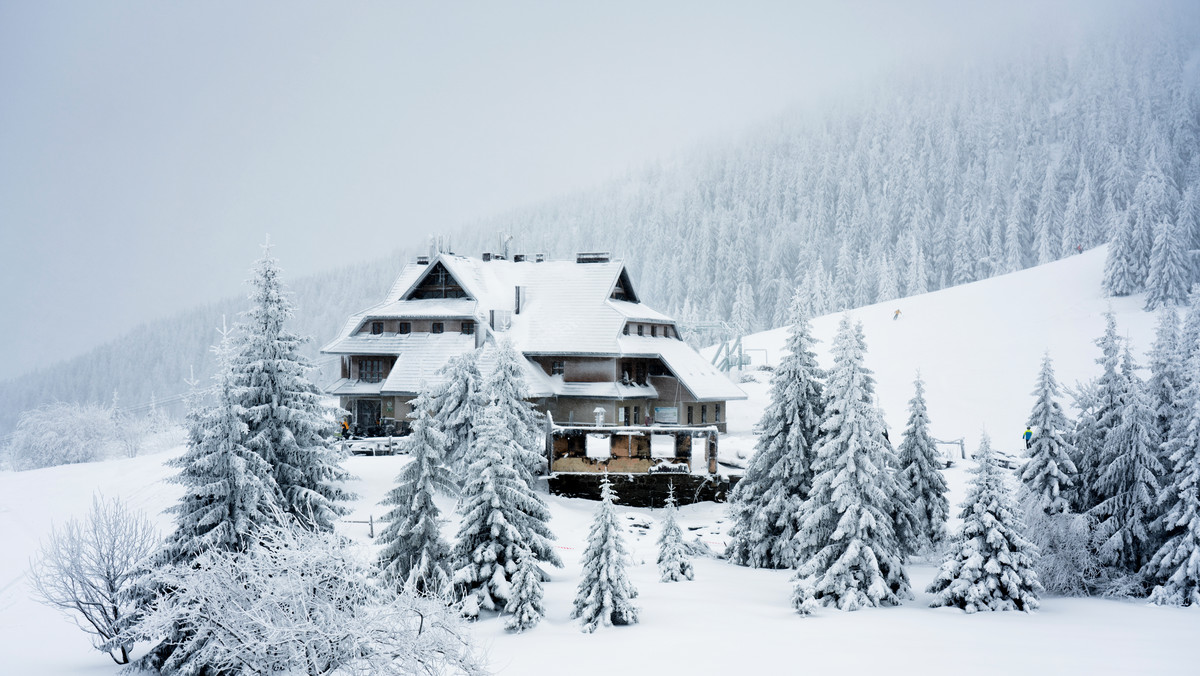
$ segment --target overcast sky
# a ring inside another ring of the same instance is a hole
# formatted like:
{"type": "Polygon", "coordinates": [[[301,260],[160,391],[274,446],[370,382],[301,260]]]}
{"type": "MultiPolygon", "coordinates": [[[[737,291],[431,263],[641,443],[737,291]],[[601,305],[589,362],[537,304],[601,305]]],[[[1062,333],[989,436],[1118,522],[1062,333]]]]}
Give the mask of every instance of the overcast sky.
{"type": "Polygon", "coordinates": [[[286,273],[294,277],[381,254],[445,228],[595,183],[678,150],[732,136],[794,105],[822,99],[848,83],[860,85],[898,66],[922,68],[1006,44],[1032,29],[1067,30],[1072,10],[1035,3],[1004,9],[962,9],[963,2],[883,3],[610,2],[565,3],[241,2],[0,2],[0,379],[83,351],[144,321],[241,291],[263,235],[270,231],[286,273]]]}

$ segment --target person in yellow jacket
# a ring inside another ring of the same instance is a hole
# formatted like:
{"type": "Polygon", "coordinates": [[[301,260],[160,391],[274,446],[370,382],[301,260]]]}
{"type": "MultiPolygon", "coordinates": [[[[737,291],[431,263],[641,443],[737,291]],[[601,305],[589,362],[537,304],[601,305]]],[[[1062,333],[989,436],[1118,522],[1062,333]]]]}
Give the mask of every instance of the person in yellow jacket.
{"type": "Polygon", "coordinates": [[[348,439],[350,436],[350,432],[349,419],[345,417],[341,422],[342,431],[341,434],[344,439],[348,439]]]}

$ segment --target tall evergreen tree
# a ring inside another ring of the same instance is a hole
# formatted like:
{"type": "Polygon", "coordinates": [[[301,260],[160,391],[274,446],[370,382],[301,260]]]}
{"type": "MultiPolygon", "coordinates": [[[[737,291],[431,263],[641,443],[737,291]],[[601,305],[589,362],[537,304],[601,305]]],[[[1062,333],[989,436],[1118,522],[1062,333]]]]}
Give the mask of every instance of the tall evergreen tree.
{"type": "Polygon", "coordinates": [[[315,367],[299,352],[304,340],[284,327],[293,314],[293,307],[283,288],[276,259],[270,256],[268,244],[265,255],[255,264],[250,309],[244,313],[240,329],[240,341],[232,361],[232,370],[248,429],[246,444],[271,466],[284,510],[308,528],[330,531],[337,517],[348,513],[342,502],[354,497],[338,485],[350,476],[340,468],[341,452],[331,444],[332,421],[321,401],[324,394],[306,376],[315,367]]]}
{"type": "Polygon", "coordinates": [[[988,437],[984,434],[975,458],[977,465],[961,514],[963,525],[928,592],[937,595],[931,606],[954,606],[971,613],[979,611],[1036,610],[1039,604],[1038,593],[1042,588],[1033,565],[1038,551],[1022,534],[1023,524],[1013,508],[1005,477],[996,463],[988,437]]]}
{"type": "Polygon", "coordinates": [[[513,464],[517,446],[497,404],[489,404],[478,422],[472,456],[474,460],[468,472],[469,479],[463,489],[460,501],[461,524],[452,554],[454,581],[461,597],[465,598],[465,612],[475,614],[479,609],[502,610],[512,598],[511,579],[517,568],[517,552],[527,547],[538,560],[559,566],[563,565],[549,542],[554,538],[547,525],[550,515],[544,503],[529,487],[513,464]]]}
{"type": "Polygon", "coordinates": [[[852,326],[847,316],[843,318],[833,345],[834,366],[829,376],[820,440],[816,447],[813,486],[801,510],[802,526],[797,538],[803,562],[796,574],[792,602],[799,613],[808,615],[815,607],[832,605],[844,611],[883,605],[896,605],[910,594],[910,585],[902,564],[903,552],[895,536],[892,516],[899,490],[888,468],[895,463],[883,436],[882,416],[873,403],[873,378],[865,365],[861,326],[852,326]]]}
{"type": "Polygon", "coordinates": [[[1125,363],[1128,387],[1120,413],[1119,424],[1108,433],[1105,441],[1103,471],[1098,480],[1098,493],[1105,498],[1091,510],[1098,520],[1097,535],[1103,541],[1098,551],[1105,563],[1135,573],[1144,565],[1152,554],[1153,535],[1148,527],[1154,515],[1154,505],[1163,469],[1157,458],[1155,418],[1144,391],[1144,387],[1133,371],[1132,359],[1126,347],[1125,363]]]}
{"type": "MultiPolygon", "coordinates": [[[[1197,388],[1189,388],[1184,394],[1186,407],[1179,417],[1180,423],[1170,445],[1173,450],[1170,460],[1175,470],[1161,492],[1158,501],[1163,514],[1157,525],[1166,536],[1166,541],[1161,545],[1145,568],[1148,577],[1157,583],[1150,596],[1151,601],[1158,604],[1200,607],[1200,399],[1197,395],[1197,388]]],[[[1200,361],[1189,361],[1193,382],[1200,382],[1200,361]]]]}
{"type": "Polygon", "coordinates": [[[1120,372],[1120,360],[1122,341],[1117,333],[1115,315],[1110,311],[1105,314],[1106,325],[1105,334],[1095,341],[1102,354],[1096,361],[1102,368],[1102,372],[1095,384],[1092,403],[1093,407],[1094,427],[1088,434],[1079,436],[1076,440],[1081,497],[1079,511],[1089,511],[1109,496],[1102,491],[1100,478],[1106,468],[1105,447],[1109,433],[1119,424],[1124,407],[1128,381],[1120,372]]]}
{"type": "Polygon", "coordinates": [[[783,568],[796,566],[795,536],[799,529],[799,509],[811,486],[813,454],[823,410],[821,380],[823,373],[817,365],[809,323],[797,297],[793,305],[793,324],[789,332],[786,353],[771,378],[771,398],[760,422],[762,433],[757,440],[757,448],[742,479],[735,488],[731,501],[732,525],[727,553],[731,562],[758,568],[783,568]]]}
{"type": "Polygon", "coordinates": [[[588,543],[582,558],[582,577],[577,592],[571,617],[581,619],[581,629],[589,634],[600,626],[637,624],[639,611],[632,603],[632,599],[637,597],[637,591],[628,579],[625,568],[629,557],[613,505],[614,495],[610,482],[606,475],[602,485],[602,498],[589,534],[588,543]]]}
{"type": "Polygon", "coordinates": [[[1138,249],[1133,222],[1125,214],[1121,214],[1113,227],[1112,240],[1108,250],[1103,276],[1102,285],[1105,292],[1113,296],[1125,296],[1139,291],[1143,288],[1145,279],[1138,263],[1138,249]]]}
{"type": "Polygon", "coordinates": [[[446,438],[428,412],[427,395],[414,400],[412,433],[401,442],[411,459],[397,478],[397,484],[386,496],[382,504],[394,507],[383,517],[387,524],[380,535],[381,550],[380,561],[384,578],[397,587],[405,587],[422,594],[438,594],[450,591],[450,550],[441,533],[440,513],[434,501],[434,493],[453,494],[457,491],[453,475],[443,464],[446,444],[446,438]]]}
{"type": "Polygon", "coordinates": [[[1173,307],[1164,307],[1160,312],[1155,341],[1149,355],[1150,378],[1147,382],[1147,392],[1151,406],[1155,412],[1156,441],[1159,446],[1159,459],[1166,471],[1170,475],[1169,443],[1172,425],[1186,410],[1182,398],[1185,388],[1185,373],[1186,365],[1181,348],[1178,314],[1173,307]]]}
{"type": "Polygon", "coordinates": [[[513,463],[531,490],[536,487],[535,478],[545,471],[547,464],[544,448],[543,417],[528,400],[528,391],[525,383],[522,364],[525,360],[510,340],[504,339],[495,346],[492,356],[495,360],[494,367],[485,382],[483,393],[488,405],[494,405],[501,425],[508,428],[514,445],[509,448],[513,455],[513,463]]]}
{"type": "Polygon", "coordinates": [[[922,380],[918,376],[914,383],[915,393],[909,404],[909,415],[904,437],[899,446],[898,460],[900,471],[897,480],[901,487],[912,500],[911,507],[916,520],[916,527],[910,542],[900,542],[909,556],[938,547],[945,539],[949,508],[946,496],[948,488],[940,469],[940,458],[934,441],[929,432],[929,421],[922,380]]]}
{"type": "Polygon", "coordinates": [[[1191,274],[1190,263],[1187,259],[1185,240],[1182,231],[1169,219],[1158,224],[1155,232],[1146,287],[1148,292],[1145,307],[1146,311],[1152,311],[1164,306],[1178,305],[1186,300],[1191,284],[1191,274]]]}
{"type": "Polygon", "coordinates": [[[447,361],[439,372],[444,379],[428,402],[439,427],[447,437],[445,463],[459,478],[460,483],[470,462],[469,451],[473,438],[473,424],[488,403],[483,391],[483,380],[478,367],[478,350],[470,350],[447,361]]]}
{"type": "Polygon", "coordinates": [[[661,582],[670,582],[693,579],[694,575],[693,567],[689,559],[683,540],[682,532],[676,520],[676,504],[673,486],[670,486],[662,523],[662,531],[658,540],[659,550],[657,561],[659,569],[661,582]]]}
{"type": "Polygon", "coordinates": [[[1061,513],[1069,509],[1068,497],[1078,471],[1070,457],[1070,447],[1066,437],[1069,431],[1069,424],[1058,400],[1060,391],[1054,375],[1050,357],[1047,353],[1043,359],[1037,385],[1033,393],[1035,402],[1028,424],[1036,433],[1026,454],[1028,459],[1022,468],[1020,476],[1026,490],[1045,513],[1050,514],[1061,513]]]}

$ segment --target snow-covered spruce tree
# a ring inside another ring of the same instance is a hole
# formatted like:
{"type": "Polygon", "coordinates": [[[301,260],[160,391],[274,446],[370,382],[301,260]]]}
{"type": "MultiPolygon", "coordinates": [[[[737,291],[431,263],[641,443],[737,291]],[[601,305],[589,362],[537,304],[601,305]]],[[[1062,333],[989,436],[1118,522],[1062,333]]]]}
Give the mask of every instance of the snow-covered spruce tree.
{"type": "Polygon", "coordinates": [[[561,567],[561,561],[550,543],[553,537],[547,525],[550,515],[544,503],[528,486],[513,463],[517,445],[496,404],[490,404],[484,411],[475,428],[476,437],[471,452],[473,459],[460,500],[461,524],[452,554],[454,581],[468,615],[478,614],[479,609],[501,611],[512,598],[511,580],[517,569],[517,553],[524,546],[539,560],[561,567]]]}
{"type": "Polygon", "coordinates": [[[169,463],[181,471],[171,480],[185,487],[181,499],[168,512],[174,514],[175,528],[156,555],[139,574],[127,593],[128,600],[138,608],[123,631],[140,640],[160,642],[138,661],[141,666],[170,674],[194,674],[204,664],[196,654],[204,639],[190,634],[187,628],[180,625],[163,634],[151,633],[143,627],[143,614],[154,600],[173,594],[175,586],[164,574],[171,567],[189,566],[207,552],[244,552],[255,543],[257,529],[281,524],[286,518],[278,502],[279,493],[269,463],[246,445],[246,412],[240,403],[243,394],[232,366],[236,342],[231,331],[224,331],[220,345],[215,349],[218,365],[214,401],[210,406],[189,411],[187,421],[187,447],[183,454],[169,463]]]}
{"type": "Polygon", "coordinates": [[[517,555],[517,571],[512,580],[512,596],[504,610],[509,614],[505,621],[505,628],[510,631],[523,632],[536,626],[546,614],[542,601],[543,597],[542,575],[535,558],[527,548],[521,548],[517,555]]]}
{"type": "Polygon", "coordinates": [[[637,591],[629,581],[625,570],[629,558],[613,504],[614,493],[606,474],[602,486],[602,498],[589,534],[588,543],[582,558],[582,578],[578,588],[571,617],[580,619],[583,632],[590,633],[600,626],[635,624],[638,620],[638,610],[630,601],[637,596],[637,591]]]}
{"type": "Polygon", "coordinates": [[[522,368],[523,358],[509,339],[503,339],[494,347],[495,366],[485,382],[483,393],[488,402],[495,405],[503,425],[509,428],[511,437],[516,444],[512,447],[514,464],[532,491],[536,487],[535,478],[541,475],[546,468],[546,459],[544,451],[543,417],[529,401],[522,368]]]}
{"type": "Polygon", "coordinates": [[[471,442],[474,422],[487,404],[483,391],[483,380],[478,367],[478,351],[472,350],[450,359],[439,373],[445,379],[431,397],[430,404],[439,427],[447,437],[445,464],[461,479],[470,463],[468,452],[471,442]]]}
{"type": "Polygon", "coordinates": [[[1105,446],[1109,433],[1119,424],[1124,408],[1128,381],[1120,371],[1122,341],[1117,333],[1115,317],[1111,311],[1105,313],[1106,329],[1102,337],[1096,340],[1103,354],[1095,361],[1102,366],[1102,372],[1093,389],[1092,412],[1095,422],[1093,427],[1076,437],[1077,468],[1079,472],[1080,492],[1079,511],[1088,511],[1110,496],[1101,491],[1100,478],[1106,467],[1105,446]]]}
{"type": "Polygon", "coordinates": [[[794,538],[799,526],[799,509],[811,486],[813,451],[823,410],[821,381],[823,374],[817,365],[809,323],[798,296],[793,302],[793,324],[789,332],[787,351],[771,378],[771,398],[760,422],[762,433],[745,474],[734,490],[730,509],[732,522],[727,555],[732,562],[756,568],[788,568],[797,565],[794,538]]]}
{"type": "Polygon", "coordinates": [[[449,546],[442,537],[440,513],[434,501],[435,492],[450,495],[458,492],[453,475],[442,463],[446,439],[428,413],[427,396],[420,396],[414,402],[412,433],[401,442],[412,459],[397,478],[397,484],[387,495],[382,504],[394,506],[383,518],[388,524],[378,537],[382,546],[379,561],[384,579],[395,587],[404,586],[418,593],[436,595],[449,592],[451,579],[449,546]]]}
{"type": "Polygon", "coordinates": [[[1102,284],[1104,291],[1110,296],[1126,296],[1141,290],[1145,281],[1139,263],[1138,245],[1133,220],[1126,214],[1121,214],[1115,225],[1105,265],[1102,284]]]}
{"type": "Polygon", "coordinates": [[[1148,312],[1164,306],[1178,305],[1186,300],[1191,283],[1191,266],[1187,258],[1184,235],[1171,218],[1159,223],[1155,231],[1148,278],[1146,283],[1147,293],[1145,308],[1148,312]]]}
{"type": "Polygon", "coordinates": [[[1030,498],[1048,514],[1061,513],[1069,509],[1068,496],[1078,471],[1070,457],[1070,447],[1065,437],[1070,428],[1065,415],[1057,399],[1061,392],[1054,376],[1050,357],[1047,353],[1043,359],[1037,385],[1033,393],[1036,399],[1027,426],[1036,431],[1026,455],[1028,459],[1021,470],[1020,477],[1030,498]]]}
{"type": "MultiPolygon", "coordinates": [[[[1069,390],[1072,398],[1072,405],[1077,411],[1074,424],[1068,439],[1068,444],[1071,459],[1077,470],[1087,466],[1088,455],[1099,452],[1094,450],[1101,447],[1097,419],[1097,380],[1078,382],[1075,388],[1069,390]]],[[[1090,492],[1086,486],[1088,475],[1081,471],[1077,471],[1075,485],[1068,491],[1067,498],[1071,510],[1077,513],[1086,513],[1090,492]]]]}
{"type": "MultiPolygon", "coordinates": [[[[1163,605],[1200,606],[1200,397],[1196,397],[1196,388],[1189,388],[1186,411],[1177,420],[1187,420],[1187,424],[1179,423],[1179,436],[1173,439],[1171,461],[1175,471],[1159,497],[1159,506],[1165,510],[1157,525],[1167,538],[1144,569],[1149,580],[1157,583],[1150,596],[1152,602],[1163,605]]],[[[1192,382],[1200,381],[1200,362],[1193,360],[1190,365],[1193,371],[1192,382]]]]}
{"type": "Polygon", "coordinates": [[[658,540],[659,550],[657,562],[659,569],[661,582],[671,582],[694,579],[694,570],[684,543],[682,533],[676,519],[676,505],[673,484],[670,488],[662,522],[662,531],[658,540]]]}
{"type": "Polygon", "coordinates": [[[1104,469],[1098,480],[1098,493],[1106,497],[1090,511],[1098,519],[1097,536],[1101,542],[1099,552],[1103,562],[1132,574],[1137,573],[1153,554],[1154,537],[1148,527],[1153,517],[1162,468],[1158,461],[1154,414],[1145,395],[1144,387],[1133,371],[1132,358],[1127,347],[1123,361],[1126,366],[1124,375],[1128,384],[1119,424],[1107,434],[1104,449],[1104,469]]]}
{"type": "Polygon", "coordinates": [[[929,431],[929,423],[922,379],[918,376],[914,383],[915,393],[909,404],[909,416],[904,437],[898,449],[898,462],[900,469],[896,480],[912,500],[911,507],[917,525],[909,542],[900,542],[909,556],[939,547],[946,537],[946,525],[949,515],[949,505],[946,495],[948,488],[940,469],[940,457],[929,431]]]}
{"type": "Polygon", "coordinates": [[[1042,590],[1034,565],[1037,554],[1036,548],[1022,535],[1023,524],[1012,506],[1006,478],[996,463],[986,432],[975,457],[977,465],[961,514],[963,525],[928,592],[938,595],[931,606],[955,606],[968,612],[1018,610],[1027,612],[1038,608],[1038,592],[1042,590]]]}
{"type": "Polygon", "coordinates": [[[883,436],[882,416],[873,404],[871,372],[863,366],[864,350],[860,326],[851,326],[848,316],[843,318],[833,345],[834,366],[829,375],[821,437],[816,447],[813,486],[801,510],[802,522],[797,538],[803,562],[796,574],[792,602],[799,613],[808,615],[816,606],[834,606],[845,611],[864,607],[896,605],[903,599],[911,597],[909,581],[902,565],[903,552],[893,532],[893,512],[899,490],[888,470],[894,462],[883,436]]]}
{"type": "Polygon", "coordinates": [[[1186,407],[1180,403],[1185,387],[1185,361],[1182,356],[1179,334],[1179,320],[1175,308],[1167,306],[1160,311],[1155,341],[1148,357],[1151,376],[1147,382],[1147,392],[1155,415],[1157,438],[1164,450],[1160,455],[1160,462],[1169,467],[1165,450],[1173,421],[1184,413],[1186,407]]]}
{"type": "Polygon", "coordinates": [[[244,313],[232,362],[235,385],[248,429],[245,445],[260,455],[271,467],[284,510],[295,517],[304,527],[331,531],[335,519],[348,511],[340,503],[353,497],[337,484],[350,476],[340,468],[341,453],[328,439],[333,425],[321,403],[322,393],[306,376],[314,366],[299,351],[304,340],[284,327],[293,314],[293,307],[282,286],[277,260],[270,256],[268,245],[266,254],[255,264],[250,309],[244,313]]]}

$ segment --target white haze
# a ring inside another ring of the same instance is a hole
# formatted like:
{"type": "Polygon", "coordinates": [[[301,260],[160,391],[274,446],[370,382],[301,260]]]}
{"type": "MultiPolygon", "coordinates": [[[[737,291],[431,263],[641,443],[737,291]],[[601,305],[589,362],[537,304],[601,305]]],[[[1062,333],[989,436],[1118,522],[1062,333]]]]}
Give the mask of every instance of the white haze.
{"type": "Polygon", "coordinates": [[[85,350],[148,320],[239,291],[264,233],[271,233],[287,274],[296,276],[383,254],[464,222],[589,185],[693,144],[723,139],[792,105],[820,101],[847,85],[860,87],[883,74],[939,67],[995,50],[1019,49],[1027,34],[1071,36],[1080,21],[1116,16],[1117,5],[1033,3],[965,10],[959,3],[672,3],[512,4],[314,3],[0,2],[0,283],[0,379],[85,350]]]}

